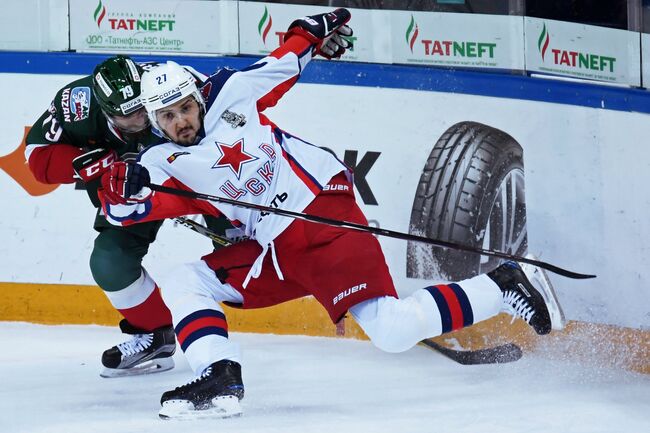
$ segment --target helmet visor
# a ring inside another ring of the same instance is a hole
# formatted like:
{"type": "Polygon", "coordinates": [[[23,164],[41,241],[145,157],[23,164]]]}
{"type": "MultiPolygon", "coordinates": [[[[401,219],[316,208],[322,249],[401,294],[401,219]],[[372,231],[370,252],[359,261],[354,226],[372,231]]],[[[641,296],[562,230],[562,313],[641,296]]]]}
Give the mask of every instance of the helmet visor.
{"type": "Polygon", "coordinates": [[[146,110],[142,107],[126,116],[116,115],[107,115],[108,121],[123,133],[134,133],[142,131],[149,126],[149,119],[146,110]]]}

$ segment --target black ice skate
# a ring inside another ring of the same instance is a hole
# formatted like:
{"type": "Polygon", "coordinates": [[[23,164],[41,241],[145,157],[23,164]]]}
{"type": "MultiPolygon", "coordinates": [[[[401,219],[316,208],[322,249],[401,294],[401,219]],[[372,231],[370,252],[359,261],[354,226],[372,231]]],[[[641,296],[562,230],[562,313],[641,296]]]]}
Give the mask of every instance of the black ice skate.
{"type": "Polygon", "coordinates": [[[105,351],[102,356],[102,363],[105,368],[99,375],[108,378],[156,373],[169,370],[174,367],[173,355],[176,347],[173,326],[162,327],[149,332],[132,326],[129,322],[123,319],[120,323],[120,329],[126,334],[133,335],[132,339],[117,345],[105,351]]]}
{"type": "Polygon", "coordinates": [[[244,388],[241,376],[241,367],[239,363],[228,360],[222,360],[214,363],[204,371],[200,377],[187,384],[166,392],[161,396],[161,403],[162,407],[159,413],[160,418],[165,419],[227,418],[242,415],[242,410],[239,402],[244,396],[244,388]]]}
{"type": "Polygon", "coordinates": [[[561,330],[564,326],[564,316],[552,286],[544,270],[530,265],[520,265],[516,262],[508,261],[487,274],[501,289],[503,293],[504,311],[515,317],[521,318],[533,328],[537,334],[542,335],[550,333],[552,329],[561,330]]]}

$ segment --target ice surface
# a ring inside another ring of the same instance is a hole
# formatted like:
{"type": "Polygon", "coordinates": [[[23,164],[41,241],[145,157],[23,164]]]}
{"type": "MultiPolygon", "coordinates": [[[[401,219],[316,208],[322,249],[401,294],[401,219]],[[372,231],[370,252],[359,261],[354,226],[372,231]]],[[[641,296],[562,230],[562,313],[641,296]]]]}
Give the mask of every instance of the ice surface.
{"type": "Polygon", "coordinates": [[[513,365],[461,366],[419,345],[403,354],[384,354],[368,342],[341,339],[232,333],[231,337],[242,344],[245,356],[243,372],[247,395],[242,402],[244,416],[235,420],[165,421],[158,419],[159,399],[163,391],[187,382],[193,377],[181,352],[175,355],[177,366],[174,370],[150,376],[109,379],[99,378],[101,351],[123,340],[117,328],[94,326],[53,326],[0,322],[0,432],[5,433],[172,433],[244,432],[403,433],[413,432],[466,433],[547,433],[650,432],[650,377],[591,364],[578,365],[569,361],[549,360],[539,353],[529,353],[513,365]]]}

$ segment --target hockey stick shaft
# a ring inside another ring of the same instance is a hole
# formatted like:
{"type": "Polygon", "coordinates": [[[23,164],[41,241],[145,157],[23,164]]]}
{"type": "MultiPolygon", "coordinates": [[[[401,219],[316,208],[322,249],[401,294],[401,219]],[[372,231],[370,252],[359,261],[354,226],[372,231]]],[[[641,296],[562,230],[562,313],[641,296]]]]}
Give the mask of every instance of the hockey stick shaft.
{"type": "MultiPolygon", "coordinates": [[[[489,364],[513,362],[521,358],[522,352],[520,348],[513,343],[509,343],[489,348],[474,350],[458,350],[449,348],[436,343],[431,339],[425,339],[419,343],[430,349],[438,352],[450,359],[462,365],[470,365],[489,364]]],[[[202,235],[223,246],[228,246],[233,244],[230,240],[219,235],[207,227],[195,221],[182,217],[178,217],[173,219],[180,224],[202,235]]]]}
{"type": "Polygon", "coordinates": [[[199,199],[219,203],[256,210],[265,213],[269,213],[353,230],[368,232],[378,235],[411,241],[424,243],[446,248],[459,250],[482,255],[516,261],[533,265],[572,279],[582,279],[595,278],[595,275],[585,274],[570,271],[549,263],[498,251],[469,246],[451,242],[400,232],[339,220],[322,217],[284,209],[265,206],[192,191],[178,189],[150,183],[148,187],[154,191],[195,199],[199,199]]]}

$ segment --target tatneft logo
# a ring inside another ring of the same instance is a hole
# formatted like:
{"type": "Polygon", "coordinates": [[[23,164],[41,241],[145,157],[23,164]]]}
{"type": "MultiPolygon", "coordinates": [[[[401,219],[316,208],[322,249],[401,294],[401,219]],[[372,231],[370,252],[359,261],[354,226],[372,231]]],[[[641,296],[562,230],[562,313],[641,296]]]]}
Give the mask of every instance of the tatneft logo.
{"type": "Polygon", "coordinates": [[[406,42],[410,49],[413,54],[413,47],[417,39],[419,33],[419,29],[417,23],[411,14],[411,20],[407,29],[406,34],[406,42]]]}
{"type": "MultiPolygon", "coordinates": [[[[616,58],[602,55],[561,48],[551,48],[552,55],[549,59],[553,64],[578,69],[585,69],[591,71],[604,71],[614,73],[616,58]]],[[[550,35],[545,23],[538,39],[538,49],[544,63],[547,61],[545,57],[548,48],[550,44],[550,35]]]]}
{"type": "Polygon", "coordinates": [[[549,45],[550,39],[549,35],[547,31],[545,23],[544,23],[542,31],[538,40],[538,49],[540,52],[543,61],[545,60],[545,56],[547,49],[549,45]]]}
{"type": "Polygon", "coordinates": [[[175,18],[175,14],[155,13],[139,13],[139,18],[130,18],[136,15],[132,12],[124,12],[124,11],[108,13],[106,8],[103,4],[101,0],[99,0],[98,4],[92,16],[100,29],[105,18],[108,14],[107,24],[111,30],[144,31],[173,31],[176,21],[170,18],[175,18]]]}
{"type": "Polygon", "coordinates": [[[269,12],[267,7],[265,5],[264,13],[258,24],[258,32],[265,46],[266,44],[266,39],[272,27],[272,22],[273,24],[272,18],[269,12]]]}
{"type": "MultiPolygon", "coordinates": [[[[424,55],[429,56],[467,58],[494,58],[497,44],[492,42],[465,41],[447,40],[421,39],[420,42],[424,49],[424,55]]],[[[412,15],[411,20],[407,28],[406,35],[406,42],[413,54],[419,34],[419,26],[412,15]]]]}
{"type": "Polygon", "coordinates": [[[94,19],[97,24],[97,25],[99,29],[103,20],[106,15],[106,9],[103,4],[101,0],[100,0],[94,13],[94,19]]]}

